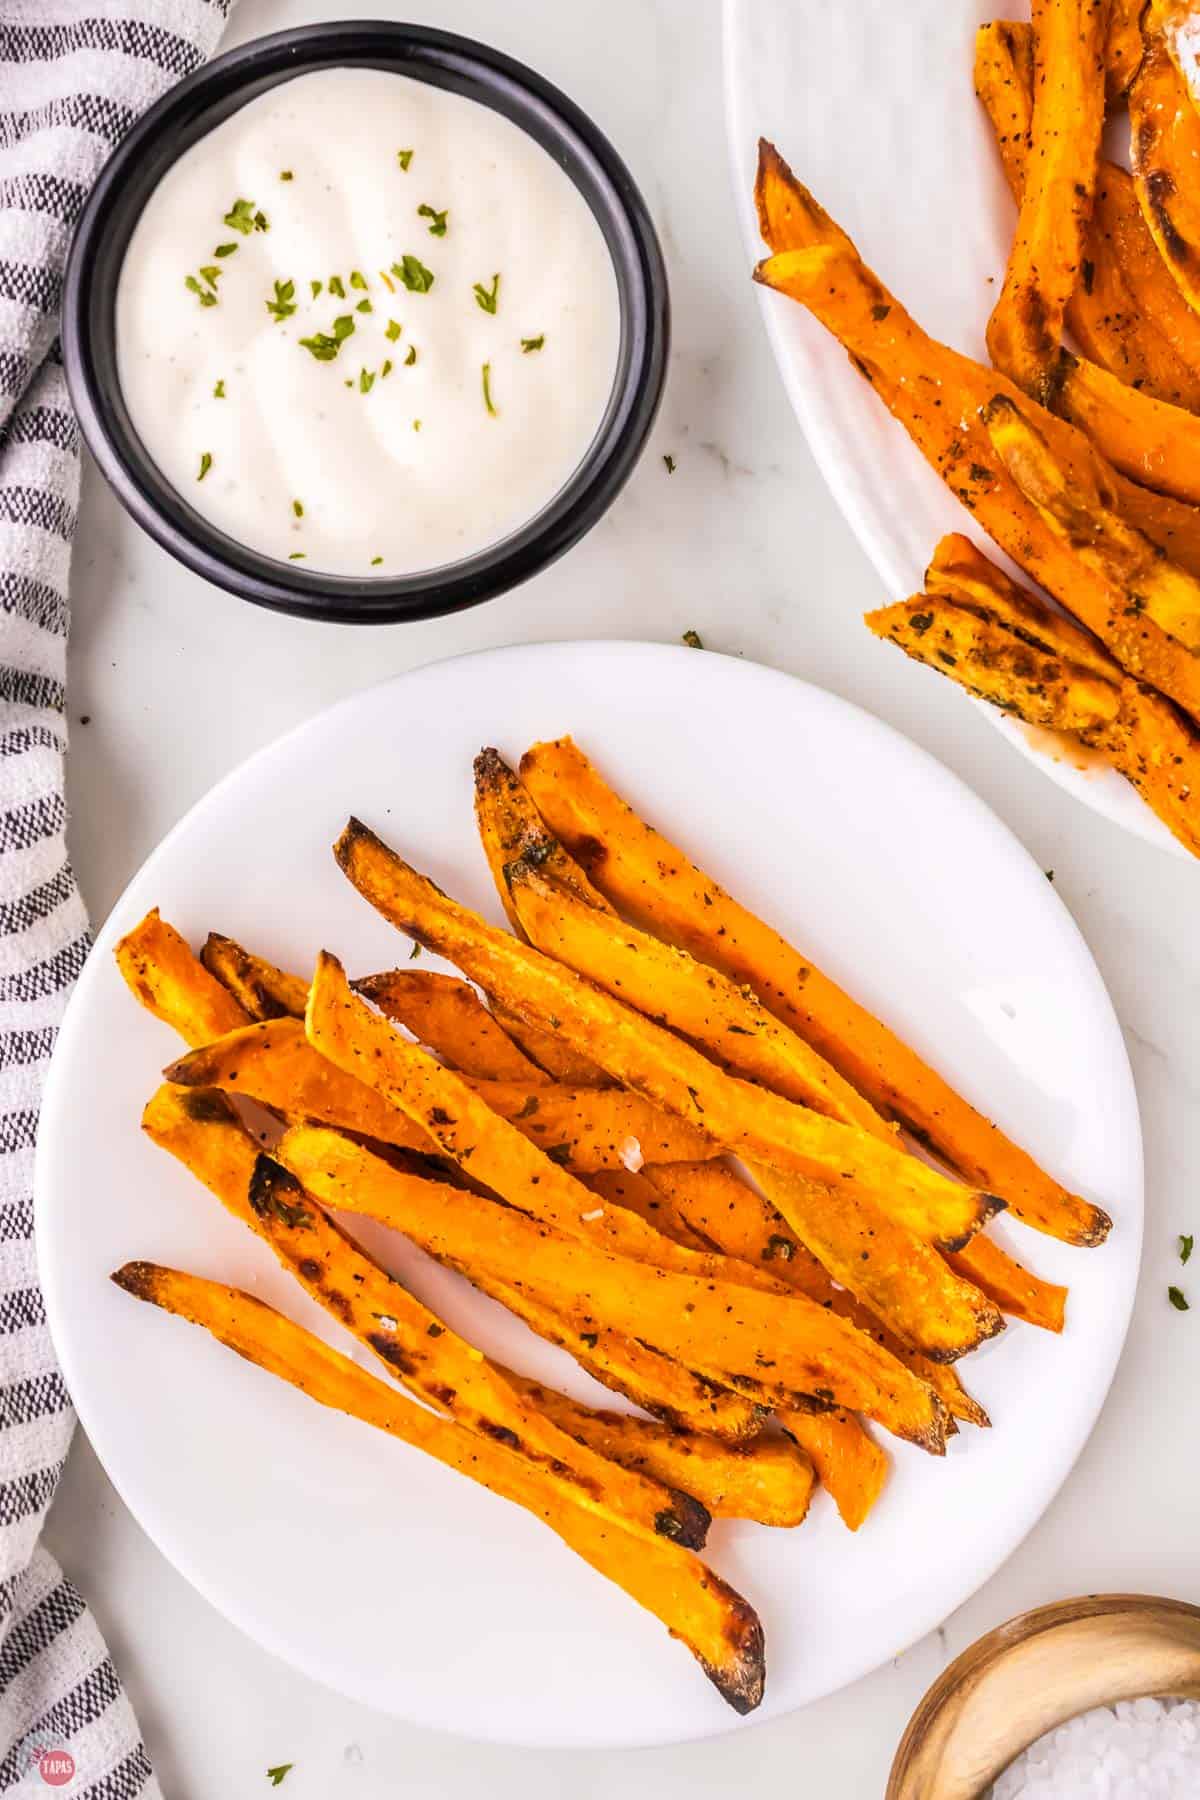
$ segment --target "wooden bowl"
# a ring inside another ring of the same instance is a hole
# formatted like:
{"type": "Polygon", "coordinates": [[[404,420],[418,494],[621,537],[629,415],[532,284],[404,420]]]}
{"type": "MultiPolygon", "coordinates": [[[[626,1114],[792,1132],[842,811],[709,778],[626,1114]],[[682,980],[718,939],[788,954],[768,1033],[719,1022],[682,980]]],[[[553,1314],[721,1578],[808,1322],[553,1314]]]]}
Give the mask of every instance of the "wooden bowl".
{"type": "Polygon", "coordinates": [[[1147,1695],[1200,1699],[1200,1607],[1169,1599],[1135,1595],[1100,1595],[1059,1602],[1021,1615],[978,1640],[952,1663],[926,1693],[905,1730],[891,1770],[885,1800],[976,1800],[1022,1751],[1049,1730],[1090,1708],[1147,1695]]]}

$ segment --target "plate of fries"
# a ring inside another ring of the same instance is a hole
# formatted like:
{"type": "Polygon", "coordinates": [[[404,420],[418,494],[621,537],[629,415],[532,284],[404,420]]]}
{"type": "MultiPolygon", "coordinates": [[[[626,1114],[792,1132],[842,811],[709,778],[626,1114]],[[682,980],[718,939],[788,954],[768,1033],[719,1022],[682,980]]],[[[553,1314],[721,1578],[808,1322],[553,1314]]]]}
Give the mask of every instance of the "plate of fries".
{"type": "Polygon", "coordinates": [[[1183,0],[1039,0],[1000,16],[990,3],[795,7],[769,0],[726,0],[727,112],[745,242],[763,290],[767,327],[794,406],[834,494],[876,565],[891,602],[866,617],[871,631],[971,694],[1018,747],[1092,808],[1181,856],[1200,853],[1200,292],[1200,203],[1193,198],[1200,148],[1200,81],[1189,45],[1200,11],[1183,0]]]}
{"type": "Polygon", "coordinates": [[[362,1701],[430,1726],[521,1744],[635,1745],[708,1735],[798,1706],[855,1678],[928,1631],[999,1567],[1054,1495],[1091,1429],[1121,1351],[1140,1258],[1142,1182],[1137,1108],[1120,1032],[1096,968],[1052,885],[984,806],[939,765],[869,715],[779,672],[681,647],[593,642],[490,651],[410,673],[333,709],[249,761],[195,808],[148,861],[103,927],[72,1002],[51,1069],[37,1165],[38,1250],[52,1331],[83,1424],[112,1481],[166,1556],[223,1612],[277,1654],[362,1701]]]}

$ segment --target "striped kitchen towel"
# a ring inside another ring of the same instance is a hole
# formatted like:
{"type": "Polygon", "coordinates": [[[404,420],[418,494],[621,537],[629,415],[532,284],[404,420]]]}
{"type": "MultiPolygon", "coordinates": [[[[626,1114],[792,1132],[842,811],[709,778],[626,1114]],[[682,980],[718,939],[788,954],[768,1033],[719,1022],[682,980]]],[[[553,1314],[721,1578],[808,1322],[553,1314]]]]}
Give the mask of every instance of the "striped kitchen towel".
{"type": "Polygon", "coordinates": [[[79,1800],[121,1800],[160,1795],[131,1710],[85,1603],[37,1540],[67,1454],[74,1419],[45,1323],[33,1242],[32,1167],[42,1080],[68,994],[89,949],[87,922],[66,854],[64,776],[68,572],[80,479],[79,441],[57,354],[57,317],[70,232],[97,172],[115,143],[143,109],[213,51],[225,20],[225,0],[0,0],[0,1792],[44,1793],[55,1786],[79,1800]]]}

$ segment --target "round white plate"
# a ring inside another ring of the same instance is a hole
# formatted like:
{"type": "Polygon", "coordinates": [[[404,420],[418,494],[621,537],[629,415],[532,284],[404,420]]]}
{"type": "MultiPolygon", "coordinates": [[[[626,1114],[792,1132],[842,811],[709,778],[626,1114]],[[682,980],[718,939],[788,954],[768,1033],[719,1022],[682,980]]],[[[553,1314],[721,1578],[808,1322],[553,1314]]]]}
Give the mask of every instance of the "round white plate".
{"type": "MultiPolygon", "coordinates": [[[[487,742],[514,758],[534,739],[571,731],[629,798],[893,1023],[1060,1176],[1111,1210],[1117,1225],[1105,1249],[1075,1252],[1013,1226],[1008,1235],[1043,1274],[1073,1283],[1069,1328],[1061,1340],[1016,1324],[965,1371],[996,1423],[992,1432],[964,1431],[943,1463],[898,1444],[890,1485],[868,1526],[852,1537],[821,1494],[805,1527],[790,1534],[739,1523],[714,1528],[710,1558],[762,1611],[768,1650],[768,1718],[853,1680],[933,1627],[1007,1557],[1054,1495],[1090,1431],[1118,1360],[1134,1290],[1141,1234],[1141,1156],[1135,1097],[1118,1024],[1085,944],[1043,873],[980,801],[937,763],[867,714],[778,672],[680,647],[588,642],[500,650],[427,667],[346,702],[251,759],[185,817],[135,879],[101,932],[68,1011],[46,1094],[37,1171],[37,1231],[51,1328],[86,1431],[123,1498],[166,1555],[218,1608],[273,1651],[356,1698],[425,1725],[528,1745],[642,1745],[718,1733],[737,1724],[683,1648],[528,1516],[374,1431],[315,1406],[187,1326],[132,1300],[105,1279],[126,1258],[150,1258],[242,1284],[346,1344],[257,1242],[137,1129],[140,1110],[176,1045],[125,991],[112,960],[112,943],[155,903],[197,944],[212,927],[300,971],[327,945],[359,974],[404,960],[409,948],[342,879],[328,847],[353,810],[448,890],[501,919],[473,830],[471,760],[487,742]]],[[[584,1397],[605,1398],[568,1360],[385,1233],[375,1234],[420,1292],[485,1348],[584,1397]]]]}
{"type": "MultiPolygon", "coordinates": [[[[986,118],[972,87],[975,26],[997,15],[995,0],[865,0],[833,5],[780,0],[724,0],[726,113],[737,207],[750,265],[767,253],[758,232],[752,194],[758,137],[769,137],[913,316],[937,338],[986,363],[985,328],[1005,267],[1015,216],[986,118]]],[[[1027,583],[948,490],[851,364],[841,347],[805,309],[783,296],[759,290],[767,330],[793,406],[832,493],[879,573],[884,590],[879,602],[919,591],[934,545],[946,531],[963,531],[1027,583]]],[[[1098,760],[1084,767],[1046,747],[1051,741],[977,700],[988,718],[1021,752],[1082,802],[1144,839],[1184,857],[1188,854],[1124,778],[1098,760]]],[[[999,10],[1028,16],[1027,3],[999,10]]]]}

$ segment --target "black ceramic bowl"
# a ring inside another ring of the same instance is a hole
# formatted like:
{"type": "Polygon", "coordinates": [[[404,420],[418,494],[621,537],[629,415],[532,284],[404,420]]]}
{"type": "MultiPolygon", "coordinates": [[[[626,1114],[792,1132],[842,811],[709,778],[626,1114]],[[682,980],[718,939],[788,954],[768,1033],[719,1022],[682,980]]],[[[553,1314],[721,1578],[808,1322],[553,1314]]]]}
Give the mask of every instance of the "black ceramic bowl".
{"type": "Polygon", "coordinates": [[[559,557],[596,522],[625,483],[644,445],[661,397],[669,335],[668,289],[660,246],[641,195],[609,141],[570,100],[529,68],[474,41],[421,26],[359,21],[298,28],[254,40],[219,58],[175,87],[132,127],[102,171],[77,227],[67,269],[61,338],[68,382],[86,442],[122,504],[153,538],[194,572],[251,602],[306,617],[365,624],[428,617],[471,606],[515,586],[559,557]],[[348,65],[401,73],[491,106],[530,134],[571,177],[599,223],[613,261],[622,311],[618,368],[606,412],[588,451],[569,481],[539,513],[507,538],[461,561],[401,578],[367,579],[321,574],[263,556],[225,535],[199,516],[159,471],[139,441],[126,410],[117,375],[114,305],[120,268],[132,231],[151,192],[177,157],[246,102],[299,74],[348,65]]]}

